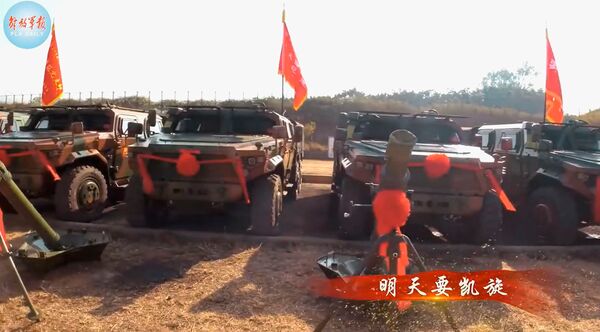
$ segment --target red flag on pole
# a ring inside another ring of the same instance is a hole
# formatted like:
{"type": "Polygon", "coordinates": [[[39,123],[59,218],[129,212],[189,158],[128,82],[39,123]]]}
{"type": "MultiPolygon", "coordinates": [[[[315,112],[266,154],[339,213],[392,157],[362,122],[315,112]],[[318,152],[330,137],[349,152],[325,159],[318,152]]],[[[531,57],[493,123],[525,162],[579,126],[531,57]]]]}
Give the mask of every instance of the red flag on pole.
{"type": "Polygon", "coordinates": [[[301,73],[298,60],[295,53],[285,21],[285,11],[283,17],[283,23],[284,31],[283,42],[280,57],[279,68],[278,73],[284,77],[287,82],[295,91],[295,95],[293,105],[294,110],[298,110],[307,98],[307,87],[301,73]]]}
{"type": "Polygon", "coordinates": [[[552,123],[563,123],[563,104],[560,80],[553,51],[549,40],[547,31],[546,29],[547,53],[546,82],[545,103],[545,116],[544,121],[552,123]]]}
{"type": "Polygon", "coordinates": [[[50,106],[60,99],[63,93],[63,88],[62,79],[59,60],[58,49],[55,34],[54,23],[52,26],[52,38],[48,52],[43,85],[43,89],[41,101],[42,106],[50,106]]]}

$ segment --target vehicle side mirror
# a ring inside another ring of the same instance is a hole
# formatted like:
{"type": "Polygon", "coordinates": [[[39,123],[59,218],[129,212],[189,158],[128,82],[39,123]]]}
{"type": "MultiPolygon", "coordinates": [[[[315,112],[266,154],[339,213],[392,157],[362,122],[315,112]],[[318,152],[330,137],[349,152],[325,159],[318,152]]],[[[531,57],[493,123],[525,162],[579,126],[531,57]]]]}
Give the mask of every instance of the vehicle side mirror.
{"type": "Polygon", "coordinates": [[[513,148],[513,141],[511,137],[502,137],[501,140],[501,150],[506,151],[512,150],[513,148]]]}
{"type": "Polygon", "coordinates": [[[72,134],[82,134],[84,131],[84,126],[83,122],[72,122],[70,127],[72,134]]]}
{"type": "Polygon", "coordinates": [[[149,112],[147,120],[148,125],[152,127],[152,126],[156,126],[157,117],[157,113],[155,109],[150,109],[149,112]]]}
{"type": "Polygon", "coordinates": [[[542,139],[539,141],[538,150],[541,152],[548,152],[551,150],[552,150],[553,145],[552,141],[551,141],[547,139],[542,139]]]}
{"type": "Polygon", "coordinates": [[[272,127],[272,136],[277,139],[288,139],[290,138],[289,135],[287,128],[285,125],[277,125],[272,127]]]}
{"type": "Polygon", "coordinates": [[[335,140],[345,140],[347,137],[347,129],[345,128],[336,128],[335,135],[335,140]]]}
{"type": "Polygon", "coordinates": [[[532,143],[536,143],[540,141],[542,135],[541,131],[542,127],[538,124],[534,125],[533,125],[530,130],[531,130],[531,141],[532,143]]]}
{"type": "Polygon", "coordinates": [[[14,127],[14,112],[12,111],[10,111],[7,116],[7,125],[12,127],[13,125],[14,127]]]}
{"type": "Polygon", "coordinates": [[[475,134],[474,138],[473,139],[472,145],[475,146],[479,147],[481,148],[483,144],[483,136],[479,134],[475,134]]]}
{"type": "Polygon", "coordinates": [[[296,125],[294,128],[294,142],[300,143],[304,141],[304,127],[301,125],[296,125]]]}
{"type": "Polygon", "coordinates": [[[143,133],[143,124],[134,122],[129,122],[128,125],[127,132],[127,136],[131,138],[132,137],[136,137],[141,134],[143,133]]]}
{"type": "Polygon", "coordinates": [[[338,115],[337,122],[337,127],[345,127],[347,124],[348,119],[348,115],[346,112],[342,112],[338,115]]]}

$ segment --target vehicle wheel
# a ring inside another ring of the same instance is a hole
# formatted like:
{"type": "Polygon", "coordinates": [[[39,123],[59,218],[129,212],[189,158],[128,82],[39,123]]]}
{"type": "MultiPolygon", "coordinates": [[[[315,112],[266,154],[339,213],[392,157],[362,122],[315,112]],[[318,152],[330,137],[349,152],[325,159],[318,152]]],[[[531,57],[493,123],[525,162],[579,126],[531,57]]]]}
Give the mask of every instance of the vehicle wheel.
{"type": "Polygon", "coordinates": [[[480,245],[487,243],[493,243],[497,237],[503,221],[503,211],[501,203],[497,195],[493,193],[489,192],[484,196],[482,207],[480,212],[470,217],[463,218],[456,220],[444,220],[441,230],[447,240],[452,243],[468,243],[480,245]]]}
{"type": "Polygon", "coordinates": [[[491,243],[495,242],[503,223],[503,208],[498,196],[494,193],[488,192],[484,197],[482,209],[477,215],[477,219],[473,220],[469,220],[469,224],[466,226],[471,230],[468,238],[468,242],[479,245],[487,243],[491,243]]]}
{"type": "Polygon", "coordinates": [[[170,215],[171,208],[168,203],[168,202],[160,200],[153,199],[146,196],[145,199],[145,204],[144,215],[146,222],[147,227],[156,228],[163,226],[168,222],[170,215]]]}
{"type": "Polygon", "coordinates": [[[573,196],[568,192],[558,187],[542,187],[532,192],[528,198],[526,209],[526,214],[527,218],[523,221],[528,238],[537,242],[540,236],[544,238],[552,244],[561,245],[568,245],[572,244],[576,241],[579,227],[579,218],[575,200],[573,196]]]}
{"type": "Polygon", "coordinates": [[[112,190],[109,190],[108,197],[108,203],[111,205],[115,205],[120,202],[124,201],[124,197],[127,189],[118,187],[116,188],[112,188],[112,190]]]}
{"type": "Polygon", "coordinates": [[[253,233],[261,235],[278,235],[280,230],[279,221],[282,209],[282,184],[279,175],[271,175],[267,177],[263,177],[255,180],[251,187],[250,194],[251,203],[250,208],[250,215],[251,229],[253,233]]]}
{"type": "Polygon", "coordinates": [[[164,224],[168,220],[169,214],[169,206],[164,202],[148,198],[143,192],[141,179],[137,174],[130,177],[125,196],[126,208],[126,217],[129,224],[134,227],[158,227],[164,224]]]}
{"type": "Polygon", "coordinates": [[[287,197],[291,200],[297,200],[299,196],[301,191],[302,181],[302,168],[301,161],[297,161],[293,168],[294,174],[294,181],[293,185],[289,190],[288,188],[287,197]]]}
{"type": "Polygon", "coordinates": [[[145,196],[142,189],[142,185],[140,177],[137,175],[132,175],[129,180],[125,195],[126,211],[126,218],[129,224],[134,227],[142,227],[146,226],[145,213],[145,196]]]}
{"type": "Polygon", "coordinates": [[[328,204],[328,216],[330,220],[331,221],[327,224],[333,225],[337,225],[338,223],[337,217],[339,212],[338,213],[339,207],[339,201],[338,193],[334,192],[329,193],[328,204]]]}
{"type": "Polygon", "coordinates": [[[338,204],[338,210],[337,217],[339,226],[339,230],[338,234],[340,238],[353,240],[358,239],[367,239],[373,231],[373,215],[371,209],[363,209],[351,211],[352,203],[369,204],[371,201],[371,195],[367,186],[349,177],[344,177],[342,181],[341,197],[338,204]]]}
{"type": "Polygon", "coordinates": [[[101,171],[94,167],[85,165],[86,166],[78,166],[67,170],[61,174],[61,178],[56,187],[54,202],[58,219],[82,222],[89,222],[99,219],[101,216],[107,200],[108,192],[106,180],[101,171]]]}

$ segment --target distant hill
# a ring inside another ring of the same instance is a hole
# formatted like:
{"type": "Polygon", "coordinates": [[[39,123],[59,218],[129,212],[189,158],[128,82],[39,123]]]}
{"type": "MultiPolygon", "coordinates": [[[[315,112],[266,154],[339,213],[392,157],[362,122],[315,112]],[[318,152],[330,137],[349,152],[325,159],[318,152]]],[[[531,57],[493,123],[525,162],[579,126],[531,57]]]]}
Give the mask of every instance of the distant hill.
{"type": "Polygon", "coordinates": [[[600,126],[600,109],[597,109],[577,117],[577,119],[579,119],[587,122],[594,125],[599,126],[600,126]]]}

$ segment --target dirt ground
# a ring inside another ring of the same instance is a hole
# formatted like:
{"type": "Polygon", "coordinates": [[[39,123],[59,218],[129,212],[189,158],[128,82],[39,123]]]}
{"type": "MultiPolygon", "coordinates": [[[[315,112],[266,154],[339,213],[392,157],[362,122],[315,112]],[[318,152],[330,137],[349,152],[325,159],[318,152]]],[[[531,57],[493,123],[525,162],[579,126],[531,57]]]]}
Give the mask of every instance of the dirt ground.
{"type": "MultiPolygon", "coordinates": [[[[362,306],[355,307],[347,303],[315,298],[307,288],[308,277],[322,275],[314,262],[333,248],[315,246],[277,245],[247,246],[239,244],[191,243],[182,244],[166,236],[159,244],[142,240],[134,241],[117,240],[109,245],[101,262],[74,263],[42,275],[22,273],[33,299],[44,315],[42,322],[33,324],[25,318],[27,310],[4,261],[0,265],[0,331],[154,331],[171,330],[194,331],[312,331],[331,308],[334,314],[325,331],[378,331],[395,330],[418,331],[446,331],[450,328],[430,303],[415,303],[411,309],[402,315],[395,315],[362,306]]],[[[538,317],[515,308],[494,302],[450,303],[450,309],[462,331],[600,331],[600,294],[595,291],[600,281],[600,260],[588,261],[547,257],[540,261],[523,255],[507,257],[455,257],[449,254],[426,258],[431,268],[456,270],[556,268],[564,280],[560,289],[555,289],[546,294],[556,301],[557,308],[551,319],[538,317]]]]}
{"type": "MultiPolygon", "coordinates": [[[[324,331],[449,331],[450,327],[432,304],[423,302],[415,303],[409,311],[400,315],[372,305],[358,305],[345,302],[315,298],[309,291],[307,283],[310,277],[323,276],[316,264],[316,259],[332,250],[353,254],[349,249],[310,245],[274,244],[253,245],[203,242],[181,243],[169,234],[155,242],[141,238],[133,240],[117,239],[107,247],[101,262],[73,263],[42,275],[23,270],[22,274],[36,304],[42,311],[43,321],[33,324],[24,317],[28,312],[4,258],[0,258],[0,331],[311,331],[333,309],[333,317],[324,331]]],[[[448,305],[461,331],[600,331],[600,292],[596,292],[600,283],[600,255],[589,254],[585,260],[564,255],[493,254],[479,255],[438,250],[423,253],[430,268],[463,271],[495,269],[511,269],[554,268],[561,278],[561,286],[545,292],[555,303],[549,318],[536,316],[513,307],[493,302],[455,302],[448,305]]],[[[327,227],[328,185],[305,184],[301,198],[287,206],[283,221],[285,235],[321,237],[335,237],[335,233],[327,227]]],[[[244,233],[242,229],[217,217],[207,220],[203,217],[187,217],[173,223],[168,229],[199,231],[244,233]]],[[[99,224],[125,226],[123,205],[106,213],[99,224]]],[[[419,234],[412,232],[411,236],[433,248],[442,244],[441,240],[430,233],[419,234]]],[[[11,231],[9,235],[16,245],[21,234],[15,231],[13,218],[4,216],[11,231]]],[[[52,210],[42,210],[45,216],[52,221],[52,210]]],[[[579,244],[599,243],[595,237],[579,244]]]]}

